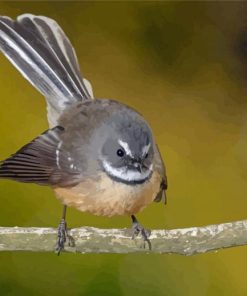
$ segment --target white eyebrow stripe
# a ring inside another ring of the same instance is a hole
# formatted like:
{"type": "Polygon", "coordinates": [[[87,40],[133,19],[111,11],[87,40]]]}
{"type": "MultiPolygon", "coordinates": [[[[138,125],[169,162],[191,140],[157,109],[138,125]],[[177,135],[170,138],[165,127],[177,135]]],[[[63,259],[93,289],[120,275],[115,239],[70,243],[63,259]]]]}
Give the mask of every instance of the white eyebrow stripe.
{"type": "Polygon", "coordinates": [[[151,145],[150,146],[150,142],[148,145],[144,146],[142,150],[142,154],[143,156],[148,153],[149,150],[151,145]]]}
{"type": "Polygon", "coordinates": [[[118,142],[124,149],[127,155],[131,156],[132,158],[133,156],[133,155],[129,147],[128,143],[121,140],[118,140],[118,142]]]}

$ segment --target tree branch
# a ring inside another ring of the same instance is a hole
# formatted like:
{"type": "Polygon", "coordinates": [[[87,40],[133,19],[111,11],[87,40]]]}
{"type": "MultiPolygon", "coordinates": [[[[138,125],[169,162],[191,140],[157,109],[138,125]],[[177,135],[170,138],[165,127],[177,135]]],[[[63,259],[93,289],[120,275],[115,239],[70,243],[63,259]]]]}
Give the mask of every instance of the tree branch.
{"type": "MultiPolygon", "coordinates": [[[[66,245],[65,252],[90,253],[126,253],[141,252],[164,253],[173,253],[185,255],[190,255],[237,246],[247,245],[247,220],[234,222],[208,226],[169,230],[153,230],[150,238],[152,246],[152,251],[143,248],[143,243],[141,239],[131,240],[131,234],[130,230],[124,229],[100,229],[89,227],[71,229],[70,232],[75,242],[75,246],[71,247],[66,245]]],[[[53,228],[38,228],[32,227],[28,228],[16,227],[0,227],[0,251],[22,251],[45,252],[53,252],[55,247],[57,230],[53,228]]]]}

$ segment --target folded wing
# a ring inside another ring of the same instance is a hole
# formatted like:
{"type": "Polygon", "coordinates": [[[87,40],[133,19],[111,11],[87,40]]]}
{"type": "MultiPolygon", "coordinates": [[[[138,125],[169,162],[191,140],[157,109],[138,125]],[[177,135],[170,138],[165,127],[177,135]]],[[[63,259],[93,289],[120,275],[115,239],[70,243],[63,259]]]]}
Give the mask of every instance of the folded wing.
{"type": "Polygon", "coordinates": [[[76,184],[80,177],[80,173],[73,164],[73,159],[71,158],[69,153],[63,150],[61,136],[64,131],[62,127],[56,127],[47,131],[23,147],[13,155],[0,163],[0,178],[11,179],[17,181],[29,183],[36,183],[41,185],[68,186],[76,184]]]}

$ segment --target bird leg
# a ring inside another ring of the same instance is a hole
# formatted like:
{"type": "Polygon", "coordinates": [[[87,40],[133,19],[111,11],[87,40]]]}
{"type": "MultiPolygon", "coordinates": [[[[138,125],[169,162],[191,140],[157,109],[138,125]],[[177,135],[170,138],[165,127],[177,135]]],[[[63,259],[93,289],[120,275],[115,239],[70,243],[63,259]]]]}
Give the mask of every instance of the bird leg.
{"type": "Polygon", "coordinates": [[[150,237],[151,231],[146,229],[138,222],[137,218],[133,215],[131,215],[132,223],[132,229],[133,233],[132,235],[132,239],[135,239],[140,233],[144,242],[143,246],[145,249],[145,245],[147,242],[149,250],[151,250],[151,243],[149,239],[148,240],[149,235],[150,237]]]}
{"type": "Polygon", "coordinates": [[[61,220],[58,227],[57,238],[56,246],[55,250],[58,255],[59,255],[62,250],[64,250],[64,247],[65,243],[67,240],[68,238],[68,242],[69,246],[73,246],[74,244],[72,236],[71,237],[68,233],[67,224],[65,219],[66,217],[66,213],[67,207],[65,204],[63,207],[63,211],[61,220]]]}

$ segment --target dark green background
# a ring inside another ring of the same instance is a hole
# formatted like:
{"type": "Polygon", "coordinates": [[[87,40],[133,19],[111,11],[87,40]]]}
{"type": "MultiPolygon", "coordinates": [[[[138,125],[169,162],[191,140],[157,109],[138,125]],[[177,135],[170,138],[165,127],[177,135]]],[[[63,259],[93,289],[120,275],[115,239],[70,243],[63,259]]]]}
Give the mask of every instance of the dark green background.
{"type": "MultiPolygon", "coordinates": [[[[247,218],[247,93],[247,3],[213,2],[38,2],[0,2],[0,14],[13,17],[26,12],[45,15],[56,19],[71,39],[77,52],[83,74],[92,82],[96,97],[114,98],[136,108],[149,120],[166,161],[169,181],[168,205],[153,204],[139,214],[139,220],[149,228],[171,228],[197,226],[247,218]]],[[[247,259],[247,247],[241,247],[208,254],[189,257],[170,255],[148,255],[142,254],[120,255],[83,255],[63,254],[59,257],[53,254],[11,253],[0,253],[0,295],[173,295],[247,295],[246,271],[247,259]]],[[[1,54],[0,66],[0,159],[7,157],[47,128],[45,102],[41,95],[29,85],[1,54]]],[[[50,189],[33,185],[20,184],[9,181],[0,181],[0,226],[57,226],[61,213],[61,206],[50,189]]],[[[69,227],[88,225],[98,227],[125,227],[131,225],[128,217],[100,218],[71,209],[67,212],[69,227]]]]}

